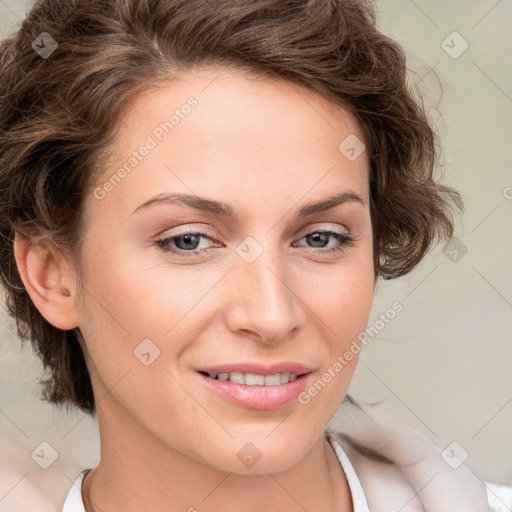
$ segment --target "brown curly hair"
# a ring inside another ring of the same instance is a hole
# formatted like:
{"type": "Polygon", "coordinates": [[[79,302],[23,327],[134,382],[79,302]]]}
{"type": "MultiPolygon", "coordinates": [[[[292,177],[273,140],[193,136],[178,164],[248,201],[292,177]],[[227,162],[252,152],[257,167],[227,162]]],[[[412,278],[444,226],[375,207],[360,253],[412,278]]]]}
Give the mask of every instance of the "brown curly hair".
{"type": "Polygon", "coordinates": [[[425,106],[407,80],[406,55],[398,43],[377,29],[374,3],[365,0],[37,0],[16,34],[4,39],[0,47],[0,268],[9,316],[15,319],[19,339],[29,339],[51,377],[42,383],[45,400],[96,414],[93,392],[81,345],[80,329],[62,331],[46,321],[33,304],[21,280],[13,250],[14,235],[35,238],[57,248],[66,249],[79,261],[83,231],[82,199],[89,193],[114,137],[121,110],[141,91],[196,65],[227,65],[304,85],[354,114],[362,130],[370,165],[370,210],[373,229],[375,278],[392,279],[410,272],[428,252],[435,238],[453,237],[452,203],[463,211],[462,201],[457,191],[434,181],[433,172],[439,157],[438,135],[429,122],[425,106]],[[52,54],[43,56],[32,44],[44,32],[56,41],[52,54]]]}

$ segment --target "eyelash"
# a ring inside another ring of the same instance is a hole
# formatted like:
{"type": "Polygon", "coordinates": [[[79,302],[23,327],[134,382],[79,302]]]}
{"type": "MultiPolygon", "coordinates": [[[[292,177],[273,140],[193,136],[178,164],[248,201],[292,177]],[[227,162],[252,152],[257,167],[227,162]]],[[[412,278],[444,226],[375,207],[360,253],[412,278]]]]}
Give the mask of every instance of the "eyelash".
{"type": "MultiPolygon", "coordinates": [[[[154,241],[156,246],[166,253],[170,252],[180,257],[194,256],[206,253],[208,253],[211,249],[196,250],[188,251],[181,249],[171,249],[168,242],[170,242],[190,234],[195,235],[199,235],[201,239],[214,240],[205,233],[191,230],[188,230],[173,236],[154,241]]],[[[350,233],[342,233],[330,230],[314,230],[304,235],[301,239],[311,235],[319,233],[327,235],[336,239],[341,243],[339,246],[327,250],[323,250],[320,247],[318,252],[325,254],[330,254],[342,251],[354,244],[355,240],[350,233]]]]}

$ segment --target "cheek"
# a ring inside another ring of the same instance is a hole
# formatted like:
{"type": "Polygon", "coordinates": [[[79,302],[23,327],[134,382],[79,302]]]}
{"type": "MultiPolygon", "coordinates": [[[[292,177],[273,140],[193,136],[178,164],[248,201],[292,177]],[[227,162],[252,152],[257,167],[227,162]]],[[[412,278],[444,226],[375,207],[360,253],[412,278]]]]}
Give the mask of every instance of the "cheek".
{"type": "Polygon", "coordinates": [[[338,333],[341,345],[345,345],[350,342],[365,329],[371,310],[374,296],[373,277],[373,273],[363,272],[351,272],[341,278],[339,287],[326,302],[328,314],[334,326],[333,330],[338,333]]]}
{"type": "Polygon", "coordinates": [[[153,336],[161,337],[173,327],[201,297],[201,289],[207,285],[207,281],[195,278],[190,266],[183,269],[167,267],[160,259],[157,263],[141,253],[123,254],[108,253],[100,255],[100,251],[96,251],[88,260],[86,295],[89,319],[121,333],[121,337],[141,338],[153,336]]]}
{"type": "Polygon", "coordinates": [[[330,340],[330,350],[341,350],[362,332],[366,327],[371,310],[374,297],[374,273],[371,249],[371,244],[367,244],[350,253],[338,265],[329,265],[318,267],[306,274],[308,277],[303,281],[302,288],[305,301],[321,321],[316,323],[321,326],[326,339],[330,340]]]}
{"type": "Polygon", "coordinates": [[[323,321],[315,324],[323,329],[322,334],[325,342],[317,349],[322,352],[322,367],[319,371],[318,377],[299,399],[299,402],[305,405],[313,417],[321,416],[326,422],[337,408],[345,395],[353,376],[362,347],[360,334],[364,333],[372,307],[374,295],[374,279],[371,246],[356,251],[336,269],[331,268],[328,276],[316,281],[318,286],[311,288],[316,306],[313,308],[323,321]]]}
{"type": "Polygon", "coordinates": [[[330,371],[331,380],[328,375],[324,376],[329,382],[333,381],[332,388],[341,389],[347,388],[355,368],[361,348],[361,334],[365,330],[371,310],[373,299],[373,281],[361,280],[356,276],[344,277],[340,279],[337,287],[324,295],[325,305],[323,309],[323,319],[329,327],[325,334],[326,338],[326,356],[323,361],[323,371],[330,371]]]}
{"type": "MultiPolygon", "coordinates": [[[[158,374],[147,371],[135,354],[147,352],[147,348],[158,356],[153,366],[174,367],[182,355],[190,346],[190,341],[207,329],[207,300],[202,300],[214,286],[218,276],[211,269],[188,266],[179,267],[167,265],[160,260],[155,264],[154,260],[149,263],[138,254],[129,255],[129,250],[124,255],[98,251],[91,251],[87,263],[84,302],[80,307],[80,327],[87,342],[87,348],[97,374],[108,389],[128,371],[132,372],[129,381],[137,375],[144,381],[157,378],[158,374]]],[[[163,372],[158,378],[167,377],[163,372]]]]}

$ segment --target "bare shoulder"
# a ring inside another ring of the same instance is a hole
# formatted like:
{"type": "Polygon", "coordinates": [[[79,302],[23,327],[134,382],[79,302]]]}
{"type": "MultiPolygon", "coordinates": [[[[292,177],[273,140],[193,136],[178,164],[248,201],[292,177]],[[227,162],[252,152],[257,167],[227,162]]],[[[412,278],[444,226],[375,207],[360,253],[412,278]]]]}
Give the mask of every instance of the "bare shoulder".
{"type": "Polygon", "coordinates": [[[364,490],[370,510],[377,512],[388,512],[392,510],[399,510],[403,512],[424,512],[424,508],[415,490],[397,465],[381,462],[361,453],[348,443],[342,440],[337,439],[352,464],[364,490]]]}

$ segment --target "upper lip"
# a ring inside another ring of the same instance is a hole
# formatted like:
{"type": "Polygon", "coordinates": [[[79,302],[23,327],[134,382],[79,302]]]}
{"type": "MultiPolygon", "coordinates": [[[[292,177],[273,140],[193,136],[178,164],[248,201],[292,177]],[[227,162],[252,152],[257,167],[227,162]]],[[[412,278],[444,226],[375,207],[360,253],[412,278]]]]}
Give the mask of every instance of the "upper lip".
{"type": "Polygon", "coordinates": [[[197,368],[198,372],[216,373],[214,374],[235,372],[242,373],[250,373],[262,375],[272,375],[280,373],[293,373],[297,375],[301,375],[313,371],[313,368],[304,364],[293,362],[281,362],[269,365],[253,362],[239,362],[235,363],[229,363],[212,366],[206,366],[197,368]]]}

